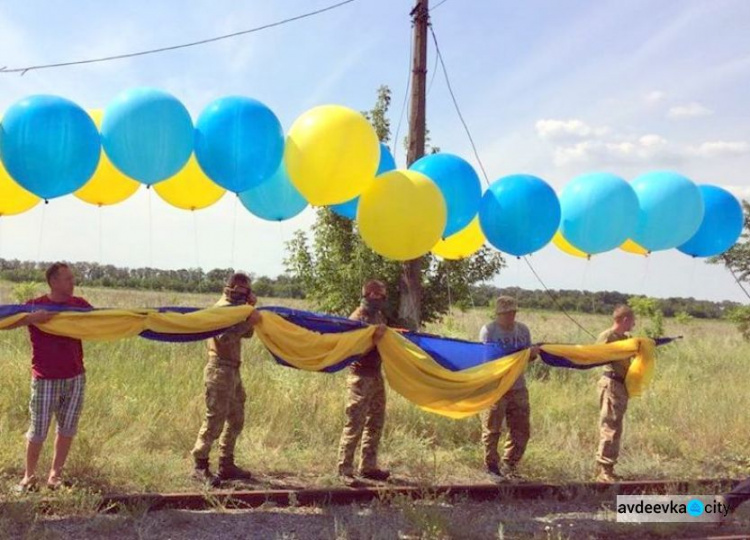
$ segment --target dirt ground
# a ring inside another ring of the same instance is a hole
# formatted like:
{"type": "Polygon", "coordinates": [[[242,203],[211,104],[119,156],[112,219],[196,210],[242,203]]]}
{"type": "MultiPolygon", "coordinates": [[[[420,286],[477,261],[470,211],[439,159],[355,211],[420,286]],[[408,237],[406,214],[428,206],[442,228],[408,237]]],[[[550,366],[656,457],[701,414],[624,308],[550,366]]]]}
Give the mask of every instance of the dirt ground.
{"type": "Polygon", "coordinates": [[[591,497],[568,502],[550,501],[517,501],[480,503],[464,502],[449,503],[441,500],[417,501],[396,498],[364,505],[280,508],[270,505],[250,510],[232,509],[217,503],[211,511],[182,511],[172,510],[152,512],[145,508],[126,508],[115,514],[96,514],[73,517],[41,514],[24,501],[7,502],[0,505],[0,538],[55,539],[194,539],[344,539],[444,539],[563,539],[700,538],[746,534],[750,539],[750,507],[742,508],[721,525],[712,524],[698,525],[670,523],[645,525],[617,523],[612,508],[614,500],[591,497]]]}

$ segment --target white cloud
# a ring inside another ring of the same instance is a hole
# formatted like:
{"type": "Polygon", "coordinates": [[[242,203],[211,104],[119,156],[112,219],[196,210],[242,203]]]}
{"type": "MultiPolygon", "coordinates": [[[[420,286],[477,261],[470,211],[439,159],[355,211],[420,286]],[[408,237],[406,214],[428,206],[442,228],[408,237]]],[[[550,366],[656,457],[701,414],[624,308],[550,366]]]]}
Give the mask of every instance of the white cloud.
{"type": "Polygon", "coordinates": [[[654,134],[648,134],[640,137],[638,139],[639,144],[644,148],[652,148],[663,147],[667,145],[668,141],[662,137],[658,135],[654,134]]]}
{"type": "Polygon", "coordinates": [[[672,142],[659,135],[649,134],[622,140],[585,140],[572,145],[558,146],[554,151],[554,163],[559,166],[575,163],[587,163],[603,165],[610,165],[626,163],[678,164],[689,158],[698,158],[709,159],[721,157],[734,157],[750,155],[750,143],[743,141],[708,141],[695,145],[688,145],[672,142]]]}
{"type": "Polygon", "coordinates": [[[650,92],[645,96],[645,100],[648,104],[653,105],[660,103],[665,97],[665,93],[659,90],[655,90],[650,92]]]}
{"type": "Polygon", "coordinates": [[[678,166],[690,159],[709,159],[721,157],[737,157],[750,155],[750,141],[706,141],[690,144],[669,140],[663,136],[655,133],[640,134],[619,132],[610,128],[599,128],[593,127],[580,120],[540,119],[535,124],[537,136],[554,144],[553,153],[553,162],[556,167],[574,164],[609,166],[636,164],[646,164],[652,166],[678,166]]]}
{"type": "Polygon", "coordinates": [[[686,149],[686,154],[691,155],[709,158],[723,156],[736,156],[750,154],[750,143],[743,141],[708,141],[696,146],[691,146],[686,149]]]}
{"type": "Polygon", "coordinates": [[[577,163],[582,163],[612,166],[616,164],[649,162],[654,163],[673,164],[678,163],[681,159],[680,153],[665,139],[657,135],[649,134],[631,140],[615,141],[587,140],[573,145],[557,147],[554,152],[554,162],[557,167],[577,163]]]}
{"type": "Polygon", "coordinates": [[[591,137],[597,137],[605,135],[609,132],[609,128],[605,127],[593,127],[581,120],[577,119],[562,120],[554,119],[543,119],[537,121],[535,126],[537,133],[541,138],[551,140],[556,140],[577,139],[591,137]]]}
{"type": "Polygon", "coordinates": [[[691,102],[690,104],[674,106],[667,111],[667,118],[676,119],[691,118],[705,116],[713,114],[713,111],[699,103],[695,102],[691,102]]]}

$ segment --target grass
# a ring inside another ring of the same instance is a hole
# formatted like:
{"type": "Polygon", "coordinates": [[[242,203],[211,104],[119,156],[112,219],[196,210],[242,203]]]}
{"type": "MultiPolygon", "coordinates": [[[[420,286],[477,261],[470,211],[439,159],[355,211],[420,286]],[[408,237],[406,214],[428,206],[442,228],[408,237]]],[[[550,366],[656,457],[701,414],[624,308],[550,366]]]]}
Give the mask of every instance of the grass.
{"type": "MultiPolygon", "coordinates": [[[[205,343],[169,344],[134,338],[115,342],[85,344],[88,384],[85,408],[65,475],[90,492],[154,491],[167,492],[196,490],[188,475],[192,465],[190,454],[204,411],[202,372],[206,359],[205,343]]],[[[750,465],[749,428],[747,378],[750,347],[729,322],[696,320],[680,323],[670,319],[666,323],[667,335],[684,335],[686,339],[660,349],[654,381],[646,396],[631,401],[627,416],[619,472],[634,478],[738,477],[746,475],[750,465]]],[[[343,422],[345,374],[312,374],[277,366],[255,338],[245,344],[242,372],[247,392],[246,426],[236,449],[237,462],[259,474],[259,486],[322,486],[338,484],[334,475],[337,446],[343,422]]],[[[520,471],[531,480],[559,482],[591,480],[597,441],[598,399],[595,386],[600,371],[555,370],[534,362],[528,377],[532,411],[532,436],[520,471]]],[[[382,461],[400,479],[423,484],[487,482],[482,470],[479,419],[473,418],[457,421],[424,412],[394,393],[389,391],[386,429],[381,448],[382,461]]],[[[0,498],[21,477],[28,416],[30,358],[27,332],[18,330],[3,333],[0,348],[4,374],[0,399],[0,498]]],[[[78,292],[99,307],[153,307],[161,305],[209,306],[215,301],[215,296],[83,288],[78,292]]],[[[534,341],[561,342],[587,342],[591,340],[561,313],[520,311],[518,318],[530,327],[534,341]]],[[[478,309],[463,313],[456,311],[427,331],[474,340],[489,311],[478,309]]],[[[607,317],[575,314],[583,326],[595,333],[609,326],[607,317]]],[[[43,476],[51,459],[51,436],[39,464],[43,476]]],[[[0,303],[11,303],[11,284],[0,283],[0,303]]],[[[280,305],[283,301],[263,299],[265,305],[280,305]]],[[[304,303],[291,301],[285,304],[304,308],[304,303]]]]}

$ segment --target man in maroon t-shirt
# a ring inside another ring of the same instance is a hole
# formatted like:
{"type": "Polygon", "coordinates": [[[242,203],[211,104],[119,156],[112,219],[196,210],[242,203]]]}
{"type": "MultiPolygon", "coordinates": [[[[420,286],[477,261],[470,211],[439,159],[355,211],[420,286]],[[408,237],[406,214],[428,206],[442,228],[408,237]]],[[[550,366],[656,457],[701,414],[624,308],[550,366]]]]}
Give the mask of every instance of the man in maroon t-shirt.
{"type": "MultiPolygon", "coordinates": [[[[36,487],[37,480],[35,474],[37,464],[53,415],[57,422],[54,456],[47,482],[48,488],[55,489],[61,485],[62,471],[76,431],[83,403],[85,387],[85,375],[82,344],[80,340],[53,335],[40,330],[36,325],[46,322],[56,314],[43,308],[32,312],[10,327],[28,326],[32,348],[32,375],[30,409],[31,424],[27,434],[26,464],[24,477],[18,486],[20,492],[36,487]]],[[[69,266],[63,263],[55,263],[46,270],[46,278],[50,288],[50,293],[30,301],[26,305],[70,308],[88,308],[92,307],[85,299],[73,296],[75,278],[69,266]]]]}

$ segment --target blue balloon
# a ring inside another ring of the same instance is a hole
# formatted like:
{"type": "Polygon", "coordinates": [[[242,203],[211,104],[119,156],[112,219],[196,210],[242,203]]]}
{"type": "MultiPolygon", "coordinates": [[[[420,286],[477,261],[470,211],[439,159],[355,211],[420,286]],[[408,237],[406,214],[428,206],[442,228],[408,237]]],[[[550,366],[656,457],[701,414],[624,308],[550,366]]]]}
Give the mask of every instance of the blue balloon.
{"type": "Polygon", "coordinates": [[[308,202],[297,190],[291,182],[285,170],[283,163],[281,163],[274,175],[261,184],[239,193],[239,197],[243,205],[254,215],[268,221],[281,221],[289,219],[299,214],[308,206],[308,202]]]}
{"type": "Polygon", "coordinates": [[[493,182],[482,198],[479,211],[480,226],[487,240],[499,250],[517,256],[526,255],[542,248],[552,239],[559,226],[561,214],[560,204],[553,188],[540,178],[530,175],[511,175],[493,182]]]}
{"type": "Polygon", "coordinates": [[[102,144],[107,155],[111,161],[120,171],[146,185],[150,185],[169,178],[181,170],[188,160],[193,150],[194,130],[190,114],[182,103],[169,93],[154,88],[133,88],[118,94],[105,109],[101,126],[102,144]]]}
{"type": "Polygon", "coordinates": [[[708,257],[721,254],[733,246],[740,237],[744,224],[744,218],[742,208],[738,200],[729,192],[717,186],[709,185],[700,185],[698,188],[702,197],[705,211],[702,222],[698,230],[688,241],[677,248],[681,252],[696,257],[708,257]]]}
{"type": "Polygon", "coordinates": [[[607,173],[592,173],[579,176],[567,184],[560,195],[561,219],[560,229],[564,237],[575,247],[588,254],[602,253],[617,248],[633,235],[638,217],[638,198],[629,184],[620,177],[607,173]]]}
{"type": "MultiPolygon", "coordinates": [[[[331,205],[330,209],[338,215],[352,220],[356,219],[359,197],[355,198],[340,204],[331,205]]],[[[381,142],[380,145],[380,159],[377,171],[376,176],[396,169],[396,164],[388,146],[381,142]]]]}
{"type": "Polygon", "coordinates": [[[689,179],[677,173],[668,171],[657,171],[644,174],[633,180],[631,184],[638,198],[639,204],[638,222],[632,237],[633,241],[650,251],[663,250],[677,247],[691,238],[699,228],[704,214],[703,201],[698,187],[689,179]]]}
{"type": "Polygon", "coordinates": [[[282,161],[284,146],[284,137],[282,127],[278,119],[271,109],[257,100],[238,96],[229,96],[217,100],[208,105],[201,114],[196,124],[195,154],[198,161],[205,172],[214,182],[228,190],[237,193],[259,185],[273,176],[282,161]]]}
{"type": "Polygon", "coordinates": [[[12,178],[28,191],[44,199],[49,199],[72,193],[84,185],[94,173],[98,163],[101,149],[99,133],[93,121],[85,111],[73,102],[57,96],[45,95],[34,95],[13,104],[5,113],[0,131],[0,157],[12,178]]]}
{"type": "Polygon", "coordinates": [[[424,156],[411,165],[410,169],[423,173],[437,185],[444,197],[447,207],[447,220],[443,235],[444,239],[465,228],[477,214],[482,194],[480,179],[471,165],[460,157],[446,153],[439,153],[424,156]]]}

